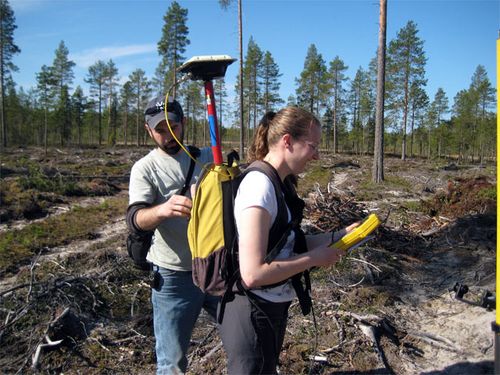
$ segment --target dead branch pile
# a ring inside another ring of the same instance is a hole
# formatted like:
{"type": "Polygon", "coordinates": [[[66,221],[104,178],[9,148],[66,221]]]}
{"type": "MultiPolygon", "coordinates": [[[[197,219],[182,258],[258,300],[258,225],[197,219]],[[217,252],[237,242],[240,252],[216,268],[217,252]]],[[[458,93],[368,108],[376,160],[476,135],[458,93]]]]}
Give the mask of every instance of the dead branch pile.
{"type": "Polygon", "coordinates": [[[320,231],[325,231],[338,230],[354,222],[361,220],[367,216],[368,210],[362,205],[358,203],[353,199],[333,192],[323,192],[317,185],[315,191],[309,194],[306,201],[306,207],[304,212],[304,216],[307,220],[304,221],[306,233],[312,233],[320,231]]]}
{"type": "Polygon", "coordinates": [[[71,259],[51,262],[47,265],[41,265],[36,258],[29,268],[29,274],[24,277],[25,281],[0,291],[0,367],[4,373],[25,373],[38,370],[66,372],[68,367],[115,368],[115,364],[123,354],[122,349],[128,347],[127,356],[139,356],[140,361],[152,361],[151,355],[153,347],[151,324],[151,315],[148,286],[140,280],[144,276],[132,270],[127,259],[105,252],[101,252],[96,256],[81,255],[71,259]],[[78,274],[72,268],[78,265],[82,268],[78,274]],[[141,348],[146,348],[144,357],[141,348]]]}

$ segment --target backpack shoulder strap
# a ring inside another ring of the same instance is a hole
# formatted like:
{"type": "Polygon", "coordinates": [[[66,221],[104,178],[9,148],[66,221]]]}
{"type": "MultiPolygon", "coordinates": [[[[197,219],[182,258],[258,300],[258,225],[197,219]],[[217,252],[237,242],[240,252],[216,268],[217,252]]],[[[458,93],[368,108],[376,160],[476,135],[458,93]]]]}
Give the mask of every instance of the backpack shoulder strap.
{"type": "Polygon", "coordinates": [[[278,209],[278,215],[276,220],[280,220],[284,210],[286,214],[285,200],[284,202],[283,196],[285,189],[284,185],[277,171],[272,165],[264,161],[258,160],[251,163],[249,167],[245,170],[245,174],[251,171],[259,171],[267,176],[270,180],[273,185],[276,194],[278,209]]]}
{"type": "MultiPolygon", "coordinates": [[[[263,168],[259,169],[269,177],[273,183],[276,193],[278,205],[278,216],[270,230],[268,251],[265,260],[268,263],[274,260],[285,244],[291,231],[295,231],[295,241],[294,252],[298,253],[307,251],[307,246],[304,234],[300,227],[303,216],[304,202],[298,195],[296,191],[295,176],[288,176],[283,183],[276,170],[269,164],[261,161],[258,166],[263,168]],[[288,222],[288,214],[286,210],[287,205],[289,209],[292,217],[290,222],[288,222]],[[283,233],[279,238],[274,238],[273,233],[283,233]],[[280,210],[284,212],[280,216],[280,210]],[[273,173],[269,173],[270,168],[273,173]]],[[[291,277],[292,285],[298,298],[302,313],[306,315],[311,311],[312,303],[310,294],[311,286],[309,271],[306,270],[291,277]]],[[[284,282],[279,282],[266,287],[278,286],[284,282]]]]}
{"type": "Polygon", "coordinates": [[[286,241],[290,233],[294,226],[293,224],[294,220],[290,222],[288,220],[288,214],[285,196],[287,193],[287,189],[284,184],[275,168],[267,162],[258,160],[253,162],[244,172],[255,170],[262,172],[269,178],[273,185],[275,191],[277,203],[277,208],[278,212],[275,220],[270,228],[267,254],[265,260],[268,264],[275,258],[286,243],[286,241]]]}
{"type": "MultiPolygon", "coordinates": [[[[190,184],[194,170],[195,164],[195,160],[191,159],[190,160],[190,165],[184,186],[183,187],[179,193],[179,195],[184,195],[187,191],[190,185],[190,184]]],[[[195,159],[199,156],[201,152],[199,149],[194,146],[188,146],[188,149],[191,154],[195,159]]]]}
{"type": "Polygon", "coordinates": [[[188,150],[190,153],[195,159],[199,157],[201,153],[201,150],[197,147],[192,145],[188,145],[190,146],[187,146],[188,150]]]}

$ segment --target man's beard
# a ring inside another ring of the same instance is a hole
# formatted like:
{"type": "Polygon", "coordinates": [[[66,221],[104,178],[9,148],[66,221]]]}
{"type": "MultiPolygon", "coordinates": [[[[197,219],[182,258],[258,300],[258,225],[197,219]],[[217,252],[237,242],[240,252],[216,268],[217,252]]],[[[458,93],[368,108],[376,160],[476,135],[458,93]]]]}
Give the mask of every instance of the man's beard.
{"type": "MultiPolygon", "coordinates": [[[[155,142],[159,148],[169,155],[176,155],[181,149],[181,147],[179,143],[174,139],[173,139],[165,144],[161,145],[155,141],[155,142]]],[[[184,133],[182,130],[182,132],[178,138],[179,141],[182,145],[183,141],[183,137],[184,133]]]]}

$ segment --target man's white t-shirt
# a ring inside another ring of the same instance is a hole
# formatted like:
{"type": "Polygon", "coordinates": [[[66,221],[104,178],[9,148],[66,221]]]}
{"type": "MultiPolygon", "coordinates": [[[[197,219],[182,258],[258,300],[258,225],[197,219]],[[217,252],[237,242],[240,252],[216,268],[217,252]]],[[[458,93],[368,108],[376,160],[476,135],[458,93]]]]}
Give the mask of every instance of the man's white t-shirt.
{"type": "MultiPolygon", "coordinates": [[[[154,206],[166,202],[171,196],[180,192],[184,185],[191,160],[184,150],[175,155],[167,155],[156,148],[134,164],[131,171],[129,190],[129,204],[140,202],[148,203],[154,206]]],[[[165,268],[178,271],[190,271],[192,267],[192,261],[187,236],[188,219],[184,217],[170,218],[161,222],[155,231],[152,244],[147,256],[148,261],[165,268]]],[[[210,148],[203,148],[194,169],[191,184],[196,182],[201,173],[201,165],[211,162],[213,158],[210,148]]],[[[191,197],[189,188],[185,196],[191,197]]]]}
{"type": "MultiPolygon", "coordinates": [[[[265,209],[271,215],[272,223],[276,220],[278,209],[275,190],[271,181],[264,173],[257,171],[251,171],[245,176],[240,185],[235,200],[234,210],[236,225],[238,229],[240,228],[241,214],[246,208],[255,207],[260,207],[265,209]]],[[[295,293],[290,280],[287,283],[270,288],[251,289],[258,296],[272,302],[287,302],[294,299],[295,293]]],[[[293,251],[295,236],[293,230],[288,237],[285,245],[281,250],[275,259],[285,259],[290,257],[294,254],[293,251]]],[[[290,213],[287,206],[288,220],[291,220],[290,213]]]]}

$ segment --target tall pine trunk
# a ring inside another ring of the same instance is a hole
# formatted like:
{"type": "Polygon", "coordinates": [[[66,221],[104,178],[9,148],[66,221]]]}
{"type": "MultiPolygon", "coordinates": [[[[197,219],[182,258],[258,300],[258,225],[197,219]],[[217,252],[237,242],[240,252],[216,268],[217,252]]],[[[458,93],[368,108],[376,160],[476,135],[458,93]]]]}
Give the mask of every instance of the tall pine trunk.
{"type": "Polygon", "coordinates": [[[387,0],[380,0],[380,10],[379,43],[377,55],[377,87],[375,131],[374,157],[372,174],[373,182],[380,183],[384,180],[383,165],[384,143],[384,106],[385,84],[385,63],[386,41],[386,22],[387,0]]]}
{"type": "Polygon", "coordinates": [[[243,95],[243,43],[242,20],[242,0],[238,0],[238,14],[239,52],[239,59],[240,63],[239,70],[239,82],[240,98],[239,96],[240,106],[240,156],[241,160],[245,160],[244,141],[245,140],[244,133],[244,116],[243,112],[244,108],[243,95]]]}

